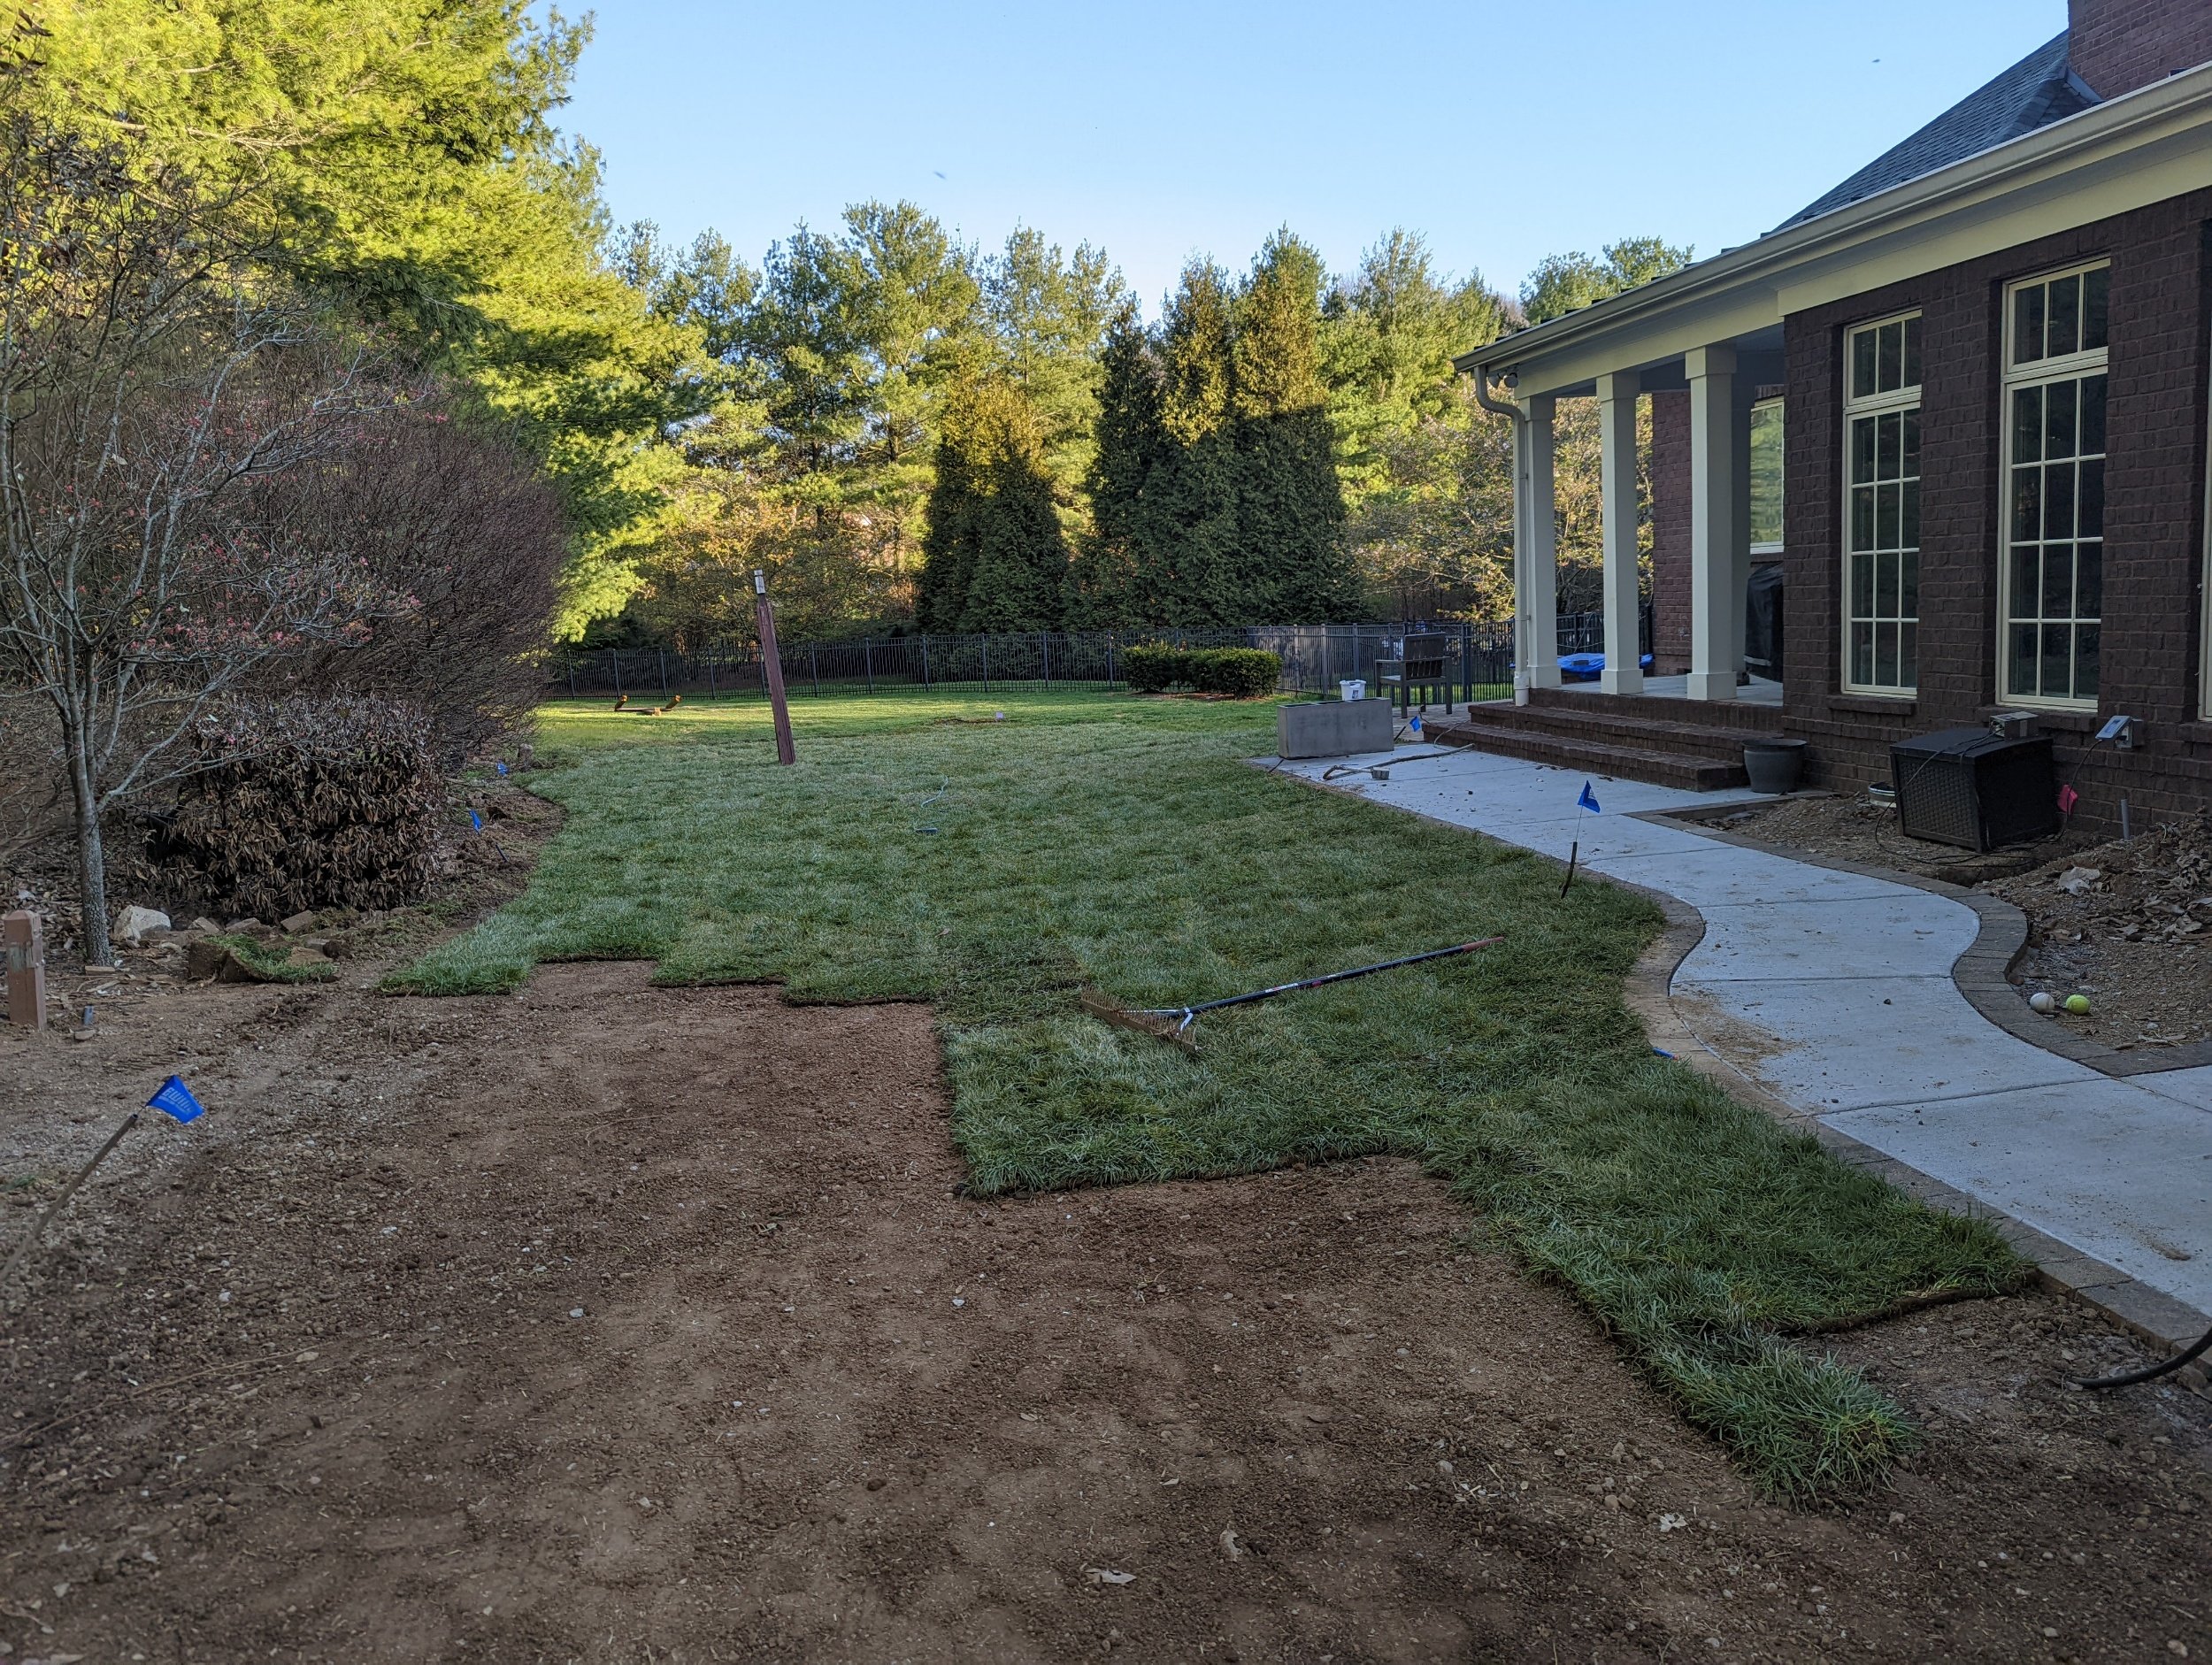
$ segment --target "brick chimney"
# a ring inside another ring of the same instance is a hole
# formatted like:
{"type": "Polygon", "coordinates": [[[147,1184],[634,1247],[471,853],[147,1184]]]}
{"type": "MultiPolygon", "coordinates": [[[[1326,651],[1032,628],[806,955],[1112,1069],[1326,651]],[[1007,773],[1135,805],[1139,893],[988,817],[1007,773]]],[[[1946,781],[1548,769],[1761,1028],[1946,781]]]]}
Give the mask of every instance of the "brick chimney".
{"type": "Polygon", "coordinates": [[[2071,70],[2101,98],[2111,99],[2163,80],[2174,73],[2212,61],[2212,0],[2069,0],[2070,29],[2069,55],[2071,70]]]}

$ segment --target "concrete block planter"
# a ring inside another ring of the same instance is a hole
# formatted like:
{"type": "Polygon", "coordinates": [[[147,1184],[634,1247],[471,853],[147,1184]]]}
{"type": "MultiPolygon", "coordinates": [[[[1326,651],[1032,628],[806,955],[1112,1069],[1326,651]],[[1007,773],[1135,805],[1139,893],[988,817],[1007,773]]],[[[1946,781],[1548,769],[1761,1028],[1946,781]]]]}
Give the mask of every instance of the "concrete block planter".
{"type": "Polygon", "coordinates": [[[1279,708],[1278,755],[1286,758],[1314,758],[1391,750],[1395,733],[1390,702],[1380,697],[1354,701],[1329,701],[1294,703],[1279,708]]]}

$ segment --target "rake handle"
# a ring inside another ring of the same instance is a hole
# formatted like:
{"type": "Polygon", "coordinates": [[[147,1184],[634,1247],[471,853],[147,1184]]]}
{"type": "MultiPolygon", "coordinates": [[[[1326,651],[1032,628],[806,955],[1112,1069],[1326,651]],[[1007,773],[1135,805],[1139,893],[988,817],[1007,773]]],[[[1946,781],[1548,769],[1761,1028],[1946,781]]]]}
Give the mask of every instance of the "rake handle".
{"type": "Polygon", "coordinates": [[[1283,994],[1313,988],[1402,967],[1472,952],[1501,942],[1504,939],[1494,936],[1384,962],[1366,965],[1176,1009],[1157,1009],[1151,1015],[1183,1017],[1186,1024],[1198,1015],[1216,1009],[1255,1002],[1283,994]]]}

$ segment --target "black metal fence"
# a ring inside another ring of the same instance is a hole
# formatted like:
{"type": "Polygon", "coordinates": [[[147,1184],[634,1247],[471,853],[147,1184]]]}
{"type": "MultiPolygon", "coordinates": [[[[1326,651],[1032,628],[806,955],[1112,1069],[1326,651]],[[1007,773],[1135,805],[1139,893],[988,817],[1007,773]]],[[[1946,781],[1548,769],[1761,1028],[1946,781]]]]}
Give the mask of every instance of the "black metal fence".
{"type": "MultiPolygon", "coordinates": [[[[1058,688],[1107,690],[1122,686],[1120,655],[1131,645],[1160,643],[1191,648],[1248,647],[1277,653],[1282,660],[1282,692],[1333,692],[1342,680],[1375,678],[1377,662],[1394,657],[1409,633],[1447,637],[1451,678],[1462,699],[1494,697],[1512,682],[1511,625],[1397,623],[1329,625],[1280,625],[1079,633],[1017,633],[984,635],[906,635],[841,641],[781,643],[780,656],[787,688],[794,696],[921,690],[1012,692],[1058,688]]],[[[747,642],[686,652],[672,648],[566,649],[557,652],[550,668],[552,692],[582,695],[628,694],[634,697],[759,693],[765,682],[757,648],[747,642]]],[[[1562,653],[1602,648],[1601,616],[1570,614],[1558,619],[1562,653]]],[[[1649,607],[1640,621],[1644,649],[1652,640],[1649,607]]]]}

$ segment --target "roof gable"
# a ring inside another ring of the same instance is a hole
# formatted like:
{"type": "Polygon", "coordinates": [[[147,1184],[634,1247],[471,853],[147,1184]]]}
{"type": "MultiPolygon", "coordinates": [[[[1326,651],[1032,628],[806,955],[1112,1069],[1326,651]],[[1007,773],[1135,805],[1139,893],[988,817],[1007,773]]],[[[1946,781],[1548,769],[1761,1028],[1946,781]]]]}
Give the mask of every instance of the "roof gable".
{"type": "Polygon", "coordinates": [[[1859,200],[1932,173],[2085,110],[2101,100],[2069,67],[2069,34],[2062,32],[1788,219],[1778,230],[1809,220],[1859,200]]]}

